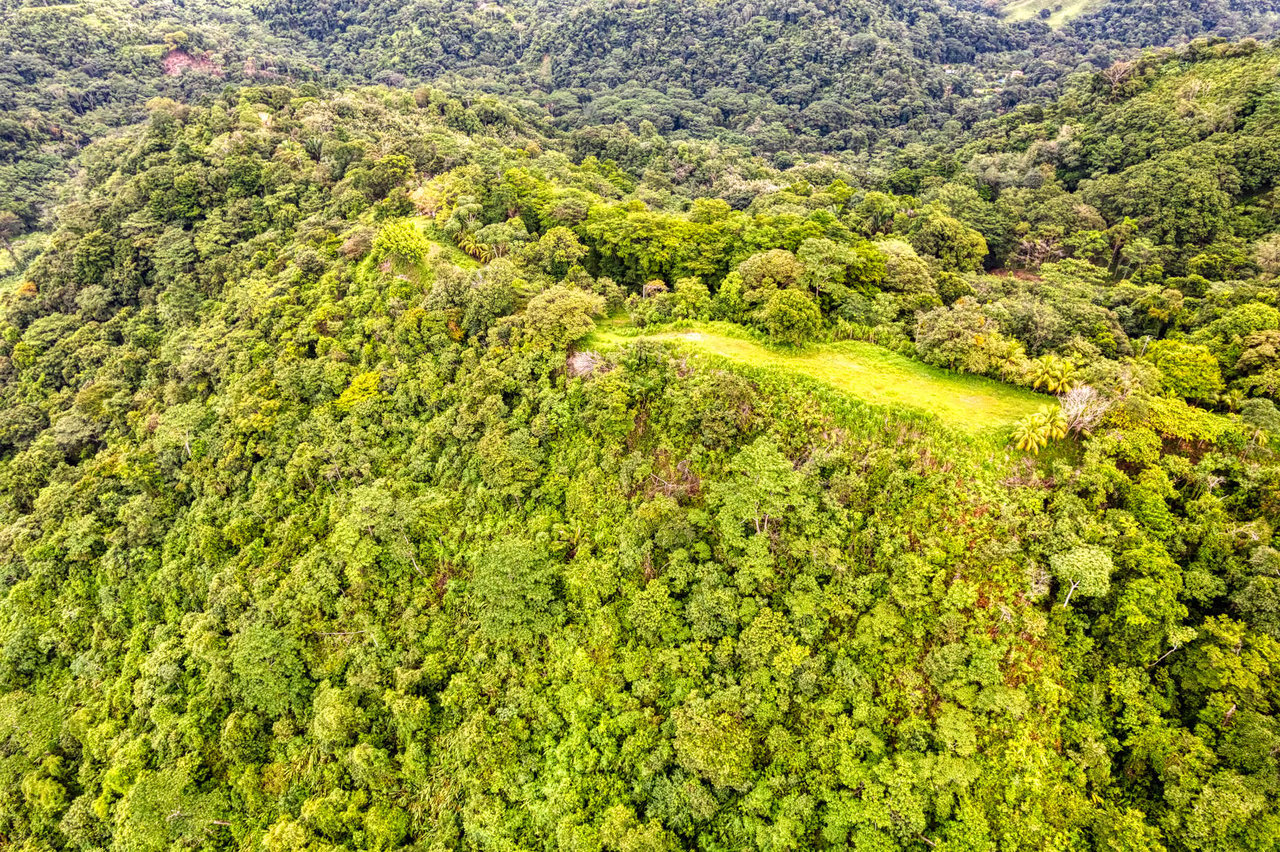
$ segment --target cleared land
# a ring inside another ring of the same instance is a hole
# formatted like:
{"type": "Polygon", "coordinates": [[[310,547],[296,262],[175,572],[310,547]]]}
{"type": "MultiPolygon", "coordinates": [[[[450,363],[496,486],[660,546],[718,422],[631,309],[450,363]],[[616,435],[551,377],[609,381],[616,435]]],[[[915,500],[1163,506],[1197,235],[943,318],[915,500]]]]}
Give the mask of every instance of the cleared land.
{"type": "Polygon", "coordinates": [[[640,339],[668,340],[745,364],[786,370],[814,379],[871,404],[900,406],[934,414],[949,425],[973,431],[1003,427],[1053,401],[1052,398],[981,377],[954,373],[924,364],[869,343],[853,341],[811,345],[799,351],[772,347],[732,333],[732,327],[719,324],[697,324],[689,331],[667,331],[641,336],[621,334],[603,325],[587,343],[592,348],[607,348],[640,339]]]}
{"type": "Polygon", "coordinates": [[[1092,4],[1094,0],[1008,0],[1000,5],[1006,18],[1014,21],[1031,19],[1040,17],[1041,10],[1047,9],[1051,13],[1046,20],[1050,26],[1056,27],[1084,11],[1092,4]]]}

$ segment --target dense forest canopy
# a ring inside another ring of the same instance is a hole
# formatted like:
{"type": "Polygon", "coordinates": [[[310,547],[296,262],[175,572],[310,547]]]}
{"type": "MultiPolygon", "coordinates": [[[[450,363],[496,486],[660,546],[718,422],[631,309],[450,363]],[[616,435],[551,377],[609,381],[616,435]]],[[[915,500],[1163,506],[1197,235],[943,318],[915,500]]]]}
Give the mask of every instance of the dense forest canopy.
{"type": "Polygon", "coordinates": [[[414,2],[259,0],[245,5],[204,0],[96,0],[47,5],[42,0],[0,0],[0,191],[0,210],[19,217],[4,232],[35,228],[78,148],[105,131],[140,120],[144,103],[157,95],[187,101],[214,94],[227,84],[322,80],[334,85],[375,82],[401,87],[425,84],[444,86],[466,103],[485,92],[521,103],[554,129],[578,136],[577,149],[592,146],[596,129],[617,124],[682,137],[715,138],[790,165],[796,153],[846,151],[870,161],[910,142],[955,140],[957,133],[1018,104],[1055,98],[1072,72],[1107,68],[1140,48],[1184,43],[1197,37],[1268,38],[1280,33],[1280,5],[1274,0],[1142,2],[1115,0],[1087,5],[1062,27],[1002,17],[998,6],[966,0],[750,3],[655,0],[640,3],[419,0],[414,2]]]}
{"type": "Polygon", "coordinates": [[[486,2],[0,3],[0,635],[0,845],[25,850],[704,850],[1280,850],[1280,59],[1274,2],[1097,2],[1024,20],[986,2],[486,2]]]}

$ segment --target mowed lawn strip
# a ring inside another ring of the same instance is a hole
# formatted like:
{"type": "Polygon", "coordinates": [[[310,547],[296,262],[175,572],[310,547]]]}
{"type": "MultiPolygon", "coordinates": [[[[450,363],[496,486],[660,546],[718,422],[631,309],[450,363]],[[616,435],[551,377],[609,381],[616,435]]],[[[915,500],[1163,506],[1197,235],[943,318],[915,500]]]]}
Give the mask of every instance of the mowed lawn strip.
{"type": "Polygon", "coordinates": [[[792,351],[767,346],[700,325],[691,331],[670,331],[636,337],[612,333],[605,327],[594,333],[589,345],[621,344],[640,339],[676,341],[684,345],[748,365],[765,366],[805,375],[872,404],[902,406],[934,414],[951,426],[976,431],[1006,426],[1054,401],[1051,397],[1031,392],[990,379],[945,371],[913,360],[873,344],[857,341],[817,344],[792,351]]]}

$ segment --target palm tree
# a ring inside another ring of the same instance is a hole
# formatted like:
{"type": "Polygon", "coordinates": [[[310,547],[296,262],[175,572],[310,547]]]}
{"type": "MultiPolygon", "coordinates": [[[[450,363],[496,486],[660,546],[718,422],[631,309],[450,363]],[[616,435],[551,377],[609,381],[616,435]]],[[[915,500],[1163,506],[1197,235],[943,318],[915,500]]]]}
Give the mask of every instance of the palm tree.
{"type": "Polygon", "coordinates": [[[455,242],[465,253],[478,260],[487,262],[492,259],[492,252],[489,246],[478,240],[474,232],[470,230],[460,230],[455,237],[455,242]]]}
{"type": "Polygon", "coordinates": [[[1060,407],[1053,409],[1044,405],[1037,413],[1024,417],[1015,424],[1014,435],[1015,446],[1022,451],[1037,454],[1052,440],[1060,440],[1068,435],[1069,425],[1060,407]]]}
{"type": "Polygon", "coordinates": [[[1068,435],[1069,424],[1063,413],[1060,405],[1052,409],[1047,406],[1041,408],[1039,414],[1042,420],[1047,438],[1051,440],[1061,440],[1068,435]]]}
{"type": "Polygon", "coordinates": [[[1015,447],[1021,451],[1036,454],[1047,444],[1047,438],[1039,415],[1029,415],[1016,422],[1014,430],[1015,447]]]}
{"type": "Polygon", "coordinates": [[[1039,389],[1043,388],[1050,393],[1057,394],[1066,392],[1074,385],[1074,381],[1071,377],[1075,368],[1073,363],[1069,360],[1060,358],[1053,353],[1049,353],[1033,362],[1034,389],[1039,389]]]}
{"type": "Polygon", "coordinates": [[[1244,392],[1238,388],[1232,388],[1225,391],[1218,396],[1218,401],[1229,411],[1234,412],[1238,411],[1241,405],[1246,398],[1244,392]]]}

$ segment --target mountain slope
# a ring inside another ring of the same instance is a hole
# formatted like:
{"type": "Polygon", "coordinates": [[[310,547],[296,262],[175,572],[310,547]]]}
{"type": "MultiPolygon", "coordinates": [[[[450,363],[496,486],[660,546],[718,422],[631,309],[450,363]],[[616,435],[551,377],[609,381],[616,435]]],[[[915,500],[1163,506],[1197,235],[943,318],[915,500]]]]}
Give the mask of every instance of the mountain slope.
{"type": "Polygon", "coordinates": [[[0,0],[2,166],[0,232],[0,846],[26,850],[700,850],[1278,852],[1280,829],[1280,47],[1205,39],[1139,56],[1134,46],[1207,32],[1267,32],[1268,2],[1102,3],[1054,29],[966,2],[348,2],[21,4],[0,0]]]}
{"type": "Polygon", "coordinates": [[[145,118],[144,103],[157,96],[189,101],[218,91],[226,84],[283,74],[292,78],[310,76],[307,62],[284,42],[271,37],[244,8],[196,1],[181,4],[100,0],[53,4],[15,0],[0,1],[0,75],[5,91],[0,100],[0,217],[10,213],[18,221],[1,223],[6,236],[41,225],[71,167],[70,161],[88,141],[145,118]]]}
{"type": "MultiPolygon", "coordinates": [[[[755,167],[770,183],[744,213],[715,198],[690,199],[590,158],[576,165],[508,104],[381,88],[330,94],[268,86],[229,89],[203,106],[155,103],[146,125],[92,146],[47,250],[5,293],[0,345],[0,834],[24,844],[88,849],[401,847],[776,848],[1264,849],[1276,846],[1278,636],[1272,597],[1280,472],[1252,413],[1204,419],[1196,353],[1244,347],[1230,329],[1280,328],[1271,278],[1215,282],[1231,323],[1204,322],[1145,360],[1123,357],[1129,320],[1094,300],[1132,285],[1077,257],[1007,278],[981,274],[976,234],[941,210],[835,181],[815,186],[733,158],[702,162],[713,185],[755,167]],[[885,336],[915,318],[914,353],[970,373],[1032,365],[1011,339],[1071,355],[1095,347],[1078,374],[1115,393],[1094,435],[1058,439],[1044,457],[940,433],[927,414],[876,407],[776,375],[692,362],[648,340],[600,357],[576,351],[603,310],[628,310],[637,324],[718,312],[789,335],[811,318],[845,335],[881,316],[885,336]]],[[[678,146],[657,138],[654,161],[676,169],[678,146]]]]}

